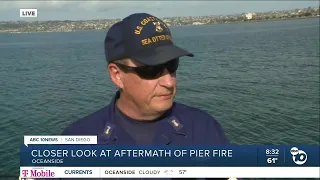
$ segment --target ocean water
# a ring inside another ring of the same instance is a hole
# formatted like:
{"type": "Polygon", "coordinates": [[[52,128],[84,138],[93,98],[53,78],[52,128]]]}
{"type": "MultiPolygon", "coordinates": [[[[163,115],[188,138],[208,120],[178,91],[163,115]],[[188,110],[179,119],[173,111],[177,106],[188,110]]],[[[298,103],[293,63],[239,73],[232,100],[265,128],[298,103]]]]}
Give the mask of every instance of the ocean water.
{"type": "MultiPolygon", "coordinates": [[[[201,26],[171,27],[174,41],[179,45],[193,52],[197,56],[193,58],[183,57],[177,74],[178,88],[177,101],[200,108],[208,112],[220,122],[231,142],[241,144],[319,144],[319,134],[320,130],[319,113],[319,18],[307,19],[236,24],[225,24],[201,26]]],[[[76,32],[9,34],[0,34],[0,171],[0,175],[9,175],[18,176],[19,168],[19,145],[23,143],[23,135],[59,135],[68,124],[101,108],[109,103],[116,89],[110,80],[106,67],[103,44],[106,31],[82,31],[76,32]]]]}

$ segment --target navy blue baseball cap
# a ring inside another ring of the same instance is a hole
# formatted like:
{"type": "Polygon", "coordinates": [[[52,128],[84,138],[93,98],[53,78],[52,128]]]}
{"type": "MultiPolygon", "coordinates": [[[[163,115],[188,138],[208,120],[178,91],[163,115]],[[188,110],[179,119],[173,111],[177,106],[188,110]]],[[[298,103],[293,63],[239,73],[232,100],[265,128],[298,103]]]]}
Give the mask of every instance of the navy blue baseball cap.
{"type": "Polygon", "coordinates": [[[129,16],[111,26],[106,36],[105,41],[105,52],[108,63],[109,62],[126,58],[131,58],[143,64],[148,65],[156,65],[164,63],[173,59],[178,58],[182,56],[186,56],[193,57],[193,54],[173,44],[171,33],[167,25],[163,21],[156,17],[146,13],[137,13],[129,16]]]}

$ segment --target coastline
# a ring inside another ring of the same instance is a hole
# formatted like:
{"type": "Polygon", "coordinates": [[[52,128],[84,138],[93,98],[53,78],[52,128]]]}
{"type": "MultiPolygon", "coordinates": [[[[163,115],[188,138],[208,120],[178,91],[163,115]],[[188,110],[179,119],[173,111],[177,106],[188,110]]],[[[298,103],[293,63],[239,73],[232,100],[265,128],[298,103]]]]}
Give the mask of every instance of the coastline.
{"type": "MultiPolygon", "coordinates": [[[[252,20],[246,21],[236,22],[220,23],[216,23],[219,24],[236,24],[249,23],[253,23],[268,22],[279,21],[294,20],[310,19],[315,18],[320,18],[320,16],[312,16],[308,17],[297,17],[293,18],[279,19],[273,19],[257,20],[252,20]]],[[[213,24],[203,24],[206,25],[215,25],[213,24]]]]}
{"type": "MultiPolygon", "coordinates": [[[[309,19],[316,18],[320,18],[319,14],[318,16],[296,17],[292,18],[274,19],[253,20],[237,21],[229,22],[213,23],[203,24],[199,24],[193,25],[195,24],[181,25],[171,25],[170,27],[192,26],[203,26],[212,25],[231,24],[237,24],[250,23],[254,23],[273,22],[277,21],[296,20],[309,19]]],[[[102,29],[86,29],[74,30],[56,31],[12,31],[6,32],[0,31],[0,34],[16,34],[35,33],[67,33],[71,32],[90,31],[98,31],[107,30],[110,28],[106,28],[102,29]]]]}

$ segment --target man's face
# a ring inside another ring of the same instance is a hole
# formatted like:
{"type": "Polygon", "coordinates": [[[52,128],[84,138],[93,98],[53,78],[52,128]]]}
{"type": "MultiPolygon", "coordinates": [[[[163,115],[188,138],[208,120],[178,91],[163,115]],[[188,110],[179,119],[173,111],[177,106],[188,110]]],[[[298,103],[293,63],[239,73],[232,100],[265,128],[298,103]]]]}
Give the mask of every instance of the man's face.
{"type": "MultiPolygon", "coordinates": [[[[130,100],[144,112],[152,114],[154,113],[161,112],[168,110],[172,106],[173,102],[176,92],[176,73],[170,74],[166,68],[160,77],[153,79],[144,79],[140,77],[134,73],[127,73],[121,72],[121,78],[123,85],[123,95],[130,100]]],[[[132,60],[128,60],[126,65],[132,67],[141,66],[142,64],[132,60]]]]}

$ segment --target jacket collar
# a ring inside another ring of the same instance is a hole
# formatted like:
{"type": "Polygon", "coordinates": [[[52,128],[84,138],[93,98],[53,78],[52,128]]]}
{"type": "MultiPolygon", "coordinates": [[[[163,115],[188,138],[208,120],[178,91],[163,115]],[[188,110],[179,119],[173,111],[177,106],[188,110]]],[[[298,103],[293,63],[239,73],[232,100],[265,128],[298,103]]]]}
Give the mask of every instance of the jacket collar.
{"type": "MultiPolygon", "coordinates": [[[[104,130],[98,138],[98,144],[111,144],[115,145],[120,144],[124,145],[135,144],[133,139],[123,130],[121,128],[117,123],[115,116],[115,112],[116,100],[120,97],[120,93],[118,90],[115,95],[111,101],[108,108],[108,117],[105,121],[105,125],[104,130]]],[[[176,103],[174,103],[171,109],[167,111],[164,119],[160,120],[156,131],[153,143],[159,145],[168,145],[172,143],[174,136],[187,136],[185,129],[175,110],[176,103]]]]}
{"type": "Polygon", "coordinates": [[[157,132],[154,141],[155,144],[166,145],[168,145],[172,143],[175,136],[187,136],[185,129],[179,117],[175,111],[177,109],[175,108],[176,104],[174,103],[171,109],[166,112],[167,114],[165,119],[161,120],[157,128],[157,132]]]}

